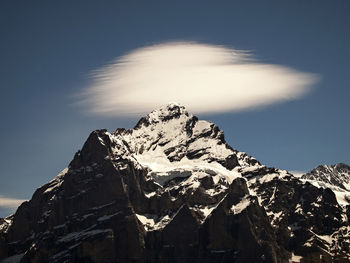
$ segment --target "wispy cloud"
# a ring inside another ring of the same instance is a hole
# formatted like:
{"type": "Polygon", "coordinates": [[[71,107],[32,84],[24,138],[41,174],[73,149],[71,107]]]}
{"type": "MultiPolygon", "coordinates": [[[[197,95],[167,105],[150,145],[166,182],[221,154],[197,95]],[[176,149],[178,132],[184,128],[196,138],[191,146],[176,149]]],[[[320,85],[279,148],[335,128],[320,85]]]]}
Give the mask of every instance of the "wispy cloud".
{"type": "Polygon", "coordinates": [[[7,197],[0,195],[0,207],[2,207],[11,209],[15,209],[22,203],[27,200],[25,200],[19,199],[7,197]]]}
{"type": "Polygon", "coordinates": [[[288,171],[296,177],[300,177],[308,172],[305,171],[294,170],[290,171],[288,171]]]}
{"type": "Polygon", "coordinates": [[[226,47],[188,42],[170,42],[137,49],[117,59],[112,63],[95,71],[93,75],[93,83],[79,97],[79,102],[87,107],[89,112],[106,116],[131,115],[145,113],[160,105],[174,101],[184,105],[193,113],[212,113],[228,111],[241,111],[300,98],[309,92],[312,85],[318,81],[318,75],[301,72],[285,66],[262,63],[258,61],[248,52],[232,49],[226,47]]]}

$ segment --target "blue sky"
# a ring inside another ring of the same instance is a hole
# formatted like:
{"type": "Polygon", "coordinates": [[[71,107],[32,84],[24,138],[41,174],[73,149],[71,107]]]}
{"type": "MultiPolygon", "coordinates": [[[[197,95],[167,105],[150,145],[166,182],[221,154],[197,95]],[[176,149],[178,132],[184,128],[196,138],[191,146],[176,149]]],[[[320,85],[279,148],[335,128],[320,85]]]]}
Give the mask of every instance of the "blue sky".
{"type": "MultiPolygon", "coordinates": [[[[104,117],[88,114],[85,109],[74,105],[75,95],[91,83],[90,72],[105,65],[114,59],[137,48],[169,41],[189,41],[226,46],[237,49],[250,50],[260,62],[283,65],[300,71],[318,74],[321,78],[310,93],[300,99],[237,113],[228,112],[217,114],[199,114],[199,118],[213,121],[224,131],[228,143],[234,148],[248,153],[267,165],[285,169],[307,171],[320,164],[331,164],[341,162],[350,163],[350,131],[349,112],[350,85],[349,72],[350,66],[349,1],[150,1],[139,3],[135,1],[86,1],[0,1],[0,40],[1,135],[2,141],[0,151],[1,168],[0,177],[0,195],[20,199],[29,199],[36,188],[50,180],[67,165],[92,130],[102,128],[113,130],[119,127],[133,128],[139,117],[104,117]]],[[[6,216],[11,210],[0,206],[0,216],[6,216]]]]}

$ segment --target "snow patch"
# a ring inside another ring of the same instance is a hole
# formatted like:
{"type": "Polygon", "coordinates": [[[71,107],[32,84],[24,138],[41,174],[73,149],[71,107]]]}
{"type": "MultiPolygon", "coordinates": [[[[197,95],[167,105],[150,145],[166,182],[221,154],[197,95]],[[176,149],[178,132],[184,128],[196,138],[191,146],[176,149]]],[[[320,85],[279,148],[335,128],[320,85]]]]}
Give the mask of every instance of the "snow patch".
{"type": "Polygon", "coordinates": [[[201,134],[205,133],[211,130],[211,125],[212,127],[213,123],[206,121],[200,120],[198,121],[197,121],[194,127],[193,132],[193,136],[197,136],[201,134]]]}
{"type": "Polygon", "coordinates": [[[148,198],[150,198],[156,195],[156,191],[148,193],[144,193],[144,195],[148,198]]]}
{"type": "Polygon", "coordinates": [[[295,255],[293,251],[291,258],[289,259],[289,263],[300,263],[302,258],[304,257],[296,255],[295,255]]]}
{"type": "Polygon", "coordinates": [[[167,182],[175,178],[183,178],[190,177],[192,173],[191,171],[180,169],[176,169],[165,172],[151,172],[150,175],[156,182],[162,186],[164,186],[166,182],[167,182]]]}
{"type": "Polygon", "coordinates": [[[146,214],[142,215],[140,214],[136,214],[137,217],[144,227],[146,231],[150,231],[160,229],[165,227],[165,225],[167,225],[175,215],[174,214],[171,218],[169,215],[166,215],[162,217],[156,216],[158,215],[146,214]]]}
{"type": "Polygon", "coordinates": [[[230,211],[234,213],[232,214],[239,214],[244,210],[250,205],[250,201],[248,197],[249,196],[246,196],[241,199],[241,201],[237,204],[232,206],[230,210],[232,210],[230,211]]]}
{"type": "Polygon", "coordinates": [[[155,221],[157,217],[156,215],[145,214],[145,215],[136,214],[137,217],[139,221],[143,224],[147,231],[148,230],[153,229],[153,228],[155,225],[155,221]]]}
{"type": "Polygon", "coordinates": [[[66,168],[62,170],[54,179],[49,182],[48,187],[44,192],[44,193],[48,193],[56,189],[61,186],[63,182],[63,178],[68,171],[68,168],[66,168]]]}
{"type": "Polygon", "coordinates": [[[221,201],[217,204],[209,205],[208,206],[204,206],[201,208],[199,208],[200,212],[203,214],[204,218],[202,221],[202,224],[208,216],[211,215],[212,211],[217,208],[217,207],[221,201]]]}

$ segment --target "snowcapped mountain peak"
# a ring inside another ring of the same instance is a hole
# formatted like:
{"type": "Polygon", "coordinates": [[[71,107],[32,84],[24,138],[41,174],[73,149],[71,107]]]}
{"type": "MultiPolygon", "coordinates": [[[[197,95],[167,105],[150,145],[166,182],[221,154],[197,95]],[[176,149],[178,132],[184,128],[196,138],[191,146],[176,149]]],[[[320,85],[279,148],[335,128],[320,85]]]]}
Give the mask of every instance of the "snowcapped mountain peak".
{"type": "Polygon", "coordinates": [[[176,103],[171,103],[155,110],[141,119],[134,129],[127,130],[123,129],[118,129],[112,133],[103,130],[93,132],[91,139],[88,139],[82,150],[83,156],[86,148],[90,153],[92,148],[101,148],[102,158],[106,158],[117,161],[121,159],[128,160],[135,163],[138,167],[147,168],[155,181],[161,185],[176,177],[181,176],[182,171],[191,171],[200,177],[203,171],[222,175],[225,180],[230,181],[237,177],[237,173],[233,171],[236,167],[253,169],[260,167],[260,163],[254,158],[249,156],[243,152],[239,152],[230,147],[226,142],[224,138],[224,133],[212,122],[201,120],[186,111],[186,108],[176,103]],[[92,143],[92,147],[88,145],[92,143]]]}
{"type": "Polygon", "coordinates": [[[200,120],[195,116],[188,113],[185,108],[176,103],[171,103],[151,112],[140,120],[133,130],[117,130],[111,136],[115,138],[119,136],[128,146],[133,156],[141,165],[146,166],[155,172],[169,172],[169,169],[182,169],[189,166],[197,167],[202,165],[219,167],[230,170],[239,165],[237,158],[237,152],[227,145],[225,141],[223,132],[214,124],[208,121],[200,120]]]}
{"type": "Polygon", "coordinates": [[[144,126],[148,127],[147,126],[161,122],[165,122],[172,119],[177,119],[181,117],[181,116],[190,117],[185,107],[177,103],[173,102],[162,106],[158,109],[154,110],[146,116],[140,119],[138,123],[135,127],[135,129],[138,129],[143,127],[144,126]]]}
{"type": "Polygon", "coordinates": [[[106,131],[104,136],[99,135],[99,140],[102,144],[109,145],[105,139],[106,135],[112,143],[112,154],[111,159],[117,159],[121,156],[134,162],[142,167],[147,167],[154,180],[161,185],[163,185],[172,178],[181,176],[182,171],[190,170],[199,176],[203,173],[210,171],[222,175],[226,180],[231,181],[238,176],[232,170],[236,167],[245,167],[259,164],[254,158],[247,155],[245,153],[236,151],[227,144],[224,138],[224,133],[214,123],[203,120],[198,120],[198,118],[188,113],[184,106],[174,103],[170,103],[159,108],[142,118],[132,130],[118,129],[111,134],[106,131]]]}

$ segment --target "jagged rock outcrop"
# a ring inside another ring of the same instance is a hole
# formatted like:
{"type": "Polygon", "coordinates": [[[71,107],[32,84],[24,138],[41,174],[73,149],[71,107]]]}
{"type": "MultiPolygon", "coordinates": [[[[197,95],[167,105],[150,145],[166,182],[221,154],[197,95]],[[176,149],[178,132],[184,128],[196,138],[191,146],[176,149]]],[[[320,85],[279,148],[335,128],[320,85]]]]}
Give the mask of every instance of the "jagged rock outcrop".
{"type": "Polygon", "coordinates": [[[329,179],[326,183],[336,188],[323,187],[316,173],[312,172],[300,178],[294,176],[286,171],[261,165],[256,159],[231,148],[225,141],[223,133],[215,124],[200,120],[186,111],[184,107],[174,104],[169,104],[151,113],[139,121],[133,130],[118,129],[111,133],[105,130],[98,130],[91,133],[81,150],[77,152],[68,167],[50,182],[36,190],[31,200],[22,204],[13,216],[0,220],[0,259],[18,262],[225,262],[347,262],[350,255],[349,208],[346,202],[348,178],[341,174],[349,167],[338,164],[327,177],[327,169],[322,170],[323,177],[329,179]]]}

